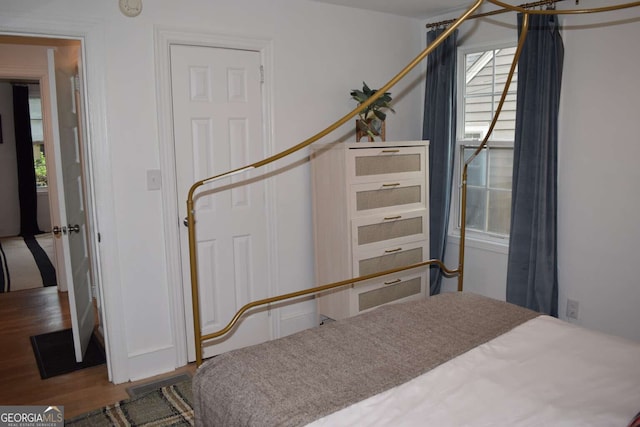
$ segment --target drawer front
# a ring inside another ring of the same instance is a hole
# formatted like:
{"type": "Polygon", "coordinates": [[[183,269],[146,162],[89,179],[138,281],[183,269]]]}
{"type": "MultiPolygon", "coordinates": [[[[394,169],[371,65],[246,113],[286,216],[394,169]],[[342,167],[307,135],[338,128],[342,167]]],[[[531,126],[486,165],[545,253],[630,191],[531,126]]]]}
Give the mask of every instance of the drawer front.
{"type": "MultiPolygon", "coordinates": [[[[395,246],[371,251],[362,251],[358,256],[354,256],[353,263],[354,276],[361,276],[378,273],[384,271],[404,266],[419,263],[428,259],[428,249],[425,242],[414,242],[399,246],[395,246]]],[[[402,275],[407,273],[398,273],[402,275]]]]}
{"type": "Polygon", "coordinates": [[[380,215],[357,218],[352,220],[352,242],[354,250],[370,247],[384,247],[396,244],[413,241],[426,240],[428,233],[427,212],[424,208],[420,210],[408,211],[397,213],[391,213],[387,215],[380,215]]]}
{"type": "Polygon", "coordinates": [[[374,148],[350,149],[348,155],[348,173],[351,178],[352,182],[372,182],[390,179],[415,179],[426,176],[426,147],[382,147],[374,148]]]}
{"type": "Polygon", "coordinates": [[[351,200],[352,212],[354,216],[365,215],[388,211],[396,211],[400,209],[404,210],[425,208],[426,192],[424,180],[419,180],[387,181],[372,183],[359,184],[351,186],[351,200]]]}
{"type": "Polygon", "coordinates": [[[422,271],[414,274],[409,274],[393,279],[387,279],[386,281],[361,285],[356,285],[350,290],[352,291],[350,303],[351,312],[355,314],[375,308],[385,304],[401,302],[426,296],[426,272],[422,271]]]}

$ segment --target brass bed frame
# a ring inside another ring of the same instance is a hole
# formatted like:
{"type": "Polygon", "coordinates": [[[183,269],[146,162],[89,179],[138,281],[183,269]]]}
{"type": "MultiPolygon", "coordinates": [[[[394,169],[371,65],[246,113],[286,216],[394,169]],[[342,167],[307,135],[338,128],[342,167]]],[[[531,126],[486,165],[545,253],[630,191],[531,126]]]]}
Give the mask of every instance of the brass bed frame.
{"type": "Polygon", "coordinates": [[[457,19],[444,22],[451,25],[396,75],[377,91],[373,96],[323,130],[294,146],[260,161],[195,182],[190,188],[187,199],[187,213],[186,224],[188,228],[191,284],[196,362],[197,366],[202,365],[202,351],[203,343],[223,336],[230,332],[244,313],[253,308],[283,301],[316,294],[355,283],[411,269],[432,265],[437,265],[447,277],[458,277],[458,292],[463,290],[466,225],[467,179],[468,166],[486,146],[500,114],[527,35],[529,24],[529,15],[536,14],[558,15],[565,14],[582,14],[604,12],[640,6],[640,1],[597,8],[566,10],[530,10],[529,7],[553,3],[564,0],[552,0],[514,6],[498,0],[476,0],[474,4],[457,19]],[[475,151],[463,164],[461,191],[461,223],[458,267],[450,270],[441,260],[433,259],[368,275],[362,276],[250,302],[245,305],[238,311],[224,328],[209,334],[202,334],[200,319],[199,290],[194,202],[194,193],[200,186],[270,164],[306,147],[332,132],[353,118],[396,84],[410,71],[423,60],[455,30],[468,19],[511,11],[523,13],[522,29],[506,83],[497,108],[487,133],[475,151]],[[486,1],[502,8],[492,12],[474,15],[475,11],[486,1]]]}

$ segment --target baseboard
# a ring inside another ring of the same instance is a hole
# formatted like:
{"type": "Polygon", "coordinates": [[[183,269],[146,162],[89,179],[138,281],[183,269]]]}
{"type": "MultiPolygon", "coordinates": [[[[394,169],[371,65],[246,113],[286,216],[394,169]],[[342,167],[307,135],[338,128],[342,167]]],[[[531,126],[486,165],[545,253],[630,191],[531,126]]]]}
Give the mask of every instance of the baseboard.
{"type": "Polygon", "coordinates": [[[157,375],[173,371],[176,367],[176,353],[174,345],[161,348],[158,348],[128,356],[129,367],[128,371],[131,382],[151,377],[157,375]]]}
{"type": "Polygon", "coordinates": [[[281,317],[280,322],[280,337],[282,337],[307,329],[318,326],[318,320],[316,312],[312,311],[313,312],[308,312],[292,313],[281,317]]]}

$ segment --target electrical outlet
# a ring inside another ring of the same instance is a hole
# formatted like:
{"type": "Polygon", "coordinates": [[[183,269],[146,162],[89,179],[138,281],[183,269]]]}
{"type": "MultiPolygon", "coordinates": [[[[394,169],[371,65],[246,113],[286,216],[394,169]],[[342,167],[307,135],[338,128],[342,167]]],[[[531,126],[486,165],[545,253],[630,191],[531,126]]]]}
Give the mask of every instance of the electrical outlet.
{"type": "Polygon", "coordinates": [[[567,318],[576,320],[578,319],[578,315],[579,303],[577,300],[568,299],[567,302],[566,310],[566,314],[567,318]]]}

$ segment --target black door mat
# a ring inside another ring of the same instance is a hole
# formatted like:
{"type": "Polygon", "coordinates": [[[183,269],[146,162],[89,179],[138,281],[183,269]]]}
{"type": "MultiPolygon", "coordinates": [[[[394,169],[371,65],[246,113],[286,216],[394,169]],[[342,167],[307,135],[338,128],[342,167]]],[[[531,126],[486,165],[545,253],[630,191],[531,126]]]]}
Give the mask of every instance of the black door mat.
{"type": "Polygon", "coordinates": [[[42,380],[52,377],[103,364],[106,362],[104,348],[93,333],[91,337],[82,362],[76,362],[73,342],[72,329],[62,330],[30,337],[36,360],[42,380]]]}

